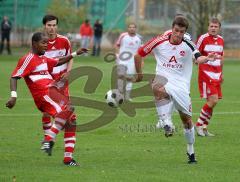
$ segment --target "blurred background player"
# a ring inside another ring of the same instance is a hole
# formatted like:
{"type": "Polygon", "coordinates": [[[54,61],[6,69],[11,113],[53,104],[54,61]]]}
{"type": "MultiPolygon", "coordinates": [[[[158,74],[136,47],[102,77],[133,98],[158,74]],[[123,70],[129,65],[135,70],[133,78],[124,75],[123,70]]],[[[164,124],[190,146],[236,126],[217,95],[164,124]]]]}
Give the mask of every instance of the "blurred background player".
{"type": "Polygon", "coordinates": [[[100,55],[101,47],[101,42],[102,38],[103,28],[102,24],[98,18],[94,24],[94,28],[93,26],[94,33],[93,46],[92,56],[98,56],[100,55]]]}
{"type": "Polygon", "coordinates": [[[188,163],[196,163],[193,144],[195,143],[194,128],[192,121],[192,116],[190,92],[190,84],[192,72],[192,67],[193,63],[192,56],[196,58],[196,63],[203,63],[209,60],[215,60],[215,54],[209,54],[208,57],[202,55],[194,48],[194,44],[190,41],[182,38],[188,27],[188,22],[186,18],[182,17],[176,17],[172,24],[172,33],[168,36],[158,36],[152,39],[140,48],[135,56],[135,61],[137,76],[136,81],[141,81],[143,77],[142,73],[141,64],[142,57],[143,57],[153,52],[155,58],[157,62],[156,69],[156,77],[153,82],[152,87],[155,98],[156,107],[159,118],[163,120],[164,124],[165,136],[167,137],[172,134],[171,122],[168,121],[171,119],[172,111],[168,109],[169,107],[164,106],[170,102],[173,102],[174,107],[178,110],[181,119],[184,126],[184,134],[187,141],[187,147],[188,163]],[[164,83],[158,82],[158,77],[164,77],[168,81],[164,83]]]}
{"type": "MultiPolygon", "coordinates": [[[[35,32],[32,37],[32,50],[23,57],[19,59],[18,63],[11,76],[10,82],[11,96],[6,105],[10,109],[14,107],[16,103],[17,97],[17,82],[19,78],[24,78],[27,85],[31,93],[35,103],[37,107],[41,112],[45,112],[54,117],[55,121],[45,136],[43,144],[43,149],[48,155],[52,155],[52,150],[56,136],[64,127],[66,124],[71,122],[70,118],[73,114],[73,109],[69,102],[69,97],[64,96],[57,88],[52,85],[55,81],[50,73],[55,66],[63,65],[71,60],[74,56],[79,55],[85,52],[84,50],[80,49],[73,53],[64,57],[57,59],[47,58],[44,54],[47,49],[48,43],[48,37],[44,33],[40,32],[35,32]]],[[[77,166],[79,165],[72,157],[70,161],[63,161],[65,165],[72,166],[77,166]]]]}
{"type": "Polygon", "coordinates": [[[115,46],[116,50],[117,60],[116,60],[118,67],[118,89],[124,94],[126,102],[127,101],[131,101],[131,96],[130,96],[132,88],[134,75],[135,75],[136,71],[135,69],[134,56],[137,52],[138,49],[141,45],[141,37],[136,32],[137,27],[135,23],[130,23],[128,26],[128,31],[121,34],[118,39],[115,46]],[[124,80],[126,80],[126,84],[123,84],[124,80]],[[124,87],[126,88],[121,88],[124,87]]]}
{"type": "Polygon", "coordinates": [[[201,54],[206,56],[210,53],[215,53],[222,57],[217,59],[213,62],[209,61],[204,64],[199,65],[199,71],[198,78],[199,90],[201,98],[205,98],[206,102],[202,108],[198,119],[196,125],[197,134],[200,136],[215,136],[209,132],[207,128],[213,113],[213,109],[218,102],[218,100],[222,98],[221,85],[223,81],[223,75],[222,71],[223,63],[223,52],[224,42],[223,38],[219,34],[221,26],[220,22],[217,18],[213,18],[209,21],[208,32],[205,34],[201,35],[198,39],[196,43],[197,47],[201,53],[201,54]]]}
{"type": "MultiPolygon", "coordinates": [[[[93,30],[90,24],[88,19],[87,18],[84,22],[84,23],[81,24],[79,32],[81,37],[81,47],[87,49],[89,48],[91,41],[92,43],[93,30]]],[[[86,52],[85,57],[87,54],[86,52]]]]}
{"type": "MultiPolygon", "coordinates": [[[[70,55],[72,51],[70,42],[66,36],[60,35],[57,33],[58,23],[58,19],[56,16],[52,15],[45,15],[42,20],[43,26],[44,26],[44,30],[46,33],[49,39],[48,40],[48,44],[47,49],[45,52],[45,56],[51,58],[58,58],[64,56],[70,55]]],[[[50,74],[52,75],[53,79],[57,81],[58,84],[62,84],[62,87],[65,83],[66,84],[63,90],[62,94],[68,97],[69,97],[69,89],[68,85],[67,78],[72,67],[73,60],[70,60],[69,62],[59,66],[54,67],[50,74]]],[[[65,147],[64,158],[64,162],[67,162],[71,160],[73,154],[76,141],[76,131],[75,133],[76,128],[72,127],[68,126],[70,127],[65,127],[64,140],[65,147]]],[[[48,113],[43,113],[42,120],[43,128],[45,135],[50,131],[48,130],[52,127],[51,117],[48,113]]],[[[71,119],[73,123],[75,123],[76,117],[75,113],[71,119]]]]}
{"type": "Polygon", "coordinates": [[[5,39],[7,41],[7,45],[6,47],[9,55],[11,54],[10,41],[10,35],[12,27],[12,25],[7,16],[4,16],[2,21],[1,24],[1,40],[0,53],[1,55],[4,48],[4,43],[5,39]]]}

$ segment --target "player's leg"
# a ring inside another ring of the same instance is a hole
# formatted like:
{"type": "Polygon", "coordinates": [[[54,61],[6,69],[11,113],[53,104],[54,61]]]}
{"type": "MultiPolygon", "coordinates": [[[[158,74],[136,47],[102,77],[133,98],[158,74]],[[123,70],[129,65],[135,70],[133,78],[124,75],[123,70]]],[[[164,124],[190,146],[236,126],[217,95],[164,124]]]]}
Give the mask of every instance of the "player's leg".
{"type": "Polygon", "coordinates": [[[164,86],[162,86],[166,84],[166,79],[160,76],[156,76],[152,82],[152,88],[155,98],[155,103],[158,116],[158,121],[156,125],[157,128],[163,128],[165,131],[165,137],[172,136],[175,129],[175,126],[173,125],[172,118],[172,114],[174,110],[174,105],[173,101],[169,95],[166,91],[164,86]]]}
{"type": "Polygon", "coordinates": [[[101,37],[97,37],[97,44],[96,48],[97,46],[96,51],[96,56],[99,56],[101,51],[101,37]]]}
{"type": "Polygon", "coordinates": [[[11,54],[10,43],[10,34],[11,33],[7,34],[6,38],[7,42],[7,49],[9,56],[11,54]]]}
{"type": "Polygon", "coordinates": [[[200,112],[200,115],[197,121],[196,126],[196,130],[198,135],[201,136],[215,136],[209,132],[207,128],[213,113],[213,109],[216,105],[218,102],[218,98],[221,97],[221,89],[220,85],[219,88],[215,86],[208,84],[205,82],[201,82],[200,89],[201,96],[202,98],[206,98],[207,101],[202,108],[200,112]]]}
{"type": "MultiPolygon", "coordinates": [[[[194,163],[196,162],[195,158],[194,147],[195,138],[194,131],[194,127],[192,121],[192,111],[191,100],[188,89],[181,88],[175,87],[175,89],[174,89],[169,90],[170,87],[168,87],[166,87],[167,91],[167,92],[171,92],[171,94],[174,104],[175,107],[178,111],[184,127],[184,133],[187,143],[187,151],[188,159],[189,159],[188,163],[194,163]]],[[[174,88],[174,86],[172,86],[171,89],[172,87],[174,88]]]]}
{"type": "Polygon", "coordinates": [[[131,97],[131,93],[133,85],[133,80],[134,76],[136,73],[135,66],[133,58],[132,60],[128,60],[127,63],[126,68],[127,66],[126,77],[126,86],[125,91],[126,89],[125,94],[125,100],[130,101],[132,101],[131,97]]]}
{"type": "Polygon", "coordinates": [[[63,161],[65,165],[72,166],[79,166],[79,164],[73,159],[73,155],[76,141],[76,116],[77,115],[73,114],[70,119],[71,120],[67,122],[64,128],[65,129],[64,136],[64,145],[65,149],[64,154],[64,159],[63,161]]]}
{"type": "Polygon", "coordinates": [[[184,129],[184,133],[187,143],[187,147],[188,163],[190,164],[195,163],[197,162],[195,158],[194,146],[195,140],[194,127],[192,121],[192,117],[189,115],[181,111],[179,111],[180,116],[183,123],[184,129]]]}
{"type": "Polygon", "coordinates": [[[49,133],[49,131],[52,125],[51,119],[51,115],[47,114],[49,113],[44,112],[42,115],[42,127],[44,132],[44,136],[49,133]]]}
{"type": "Polygon", "coordinates": [[[44,139],[43,146],[43,150],[49,154],[47,155],[51,155],[51,151],[57,134],[58,134],[60,130],[62,130],[67,120],[69,120],[69,119],[73,112],[74,108],[68,105],[69,99],[58,91],[54,86],[53,88],[49,88],[49,94],[51,95],[44,95],[39,98],[35,102],[39,109],[43,112],[45,112],[54,117],[55,122],[54,122],[46,135],[44,139]],[[59,104],[61,103],[62,105],[59,104]]]}
{"type": "Polygon", "coordinates": [[[50,129],[49,133],[46,135],[43,144],[43,148],[48,155],[51,155],[52,151],[52,146],[53,148],[54,141],[59,132],[63,129],[66,123],[70,118],[73,113],[73,109],[74,110],[71,106],[71,108],[68,108],[59,112],[55,115],[55,121],[50,129]]]}
{"type": "Polygon", "coordinates": [[[126,78],[127,68],[125,64],[118,60],[117,63],[117,87],[116,85],[117,89],[121,92],[120,93],[124,95],[126,87],[126,78]]]}

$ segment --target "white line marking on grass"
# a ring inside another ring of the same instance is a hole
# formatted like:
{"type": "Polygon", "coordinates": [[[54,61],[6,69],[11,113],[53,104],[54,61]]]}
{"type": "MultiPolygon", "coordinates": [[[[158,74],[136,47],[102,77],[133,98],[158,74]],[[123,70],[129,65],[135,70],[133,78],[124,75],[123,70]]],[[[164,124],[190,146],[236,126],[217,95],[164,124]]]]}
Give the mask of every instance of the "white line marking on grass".
{"type": "MultiPolygon", "coordinates": [[[[240,100],[220,100],[220,103],[226,103],[235,104],[239,104],[240,102],[240,100]]],[[[199,103],[204,102],[204,100],[196,98],[193,98],[192,101],[192,103],[199,103]]],[[[32,98],[28,97],[30,98],[18,98],[18,100],[23,101],[30,101],[34,102],[32,98]]],[[[0,101],[6,101],[10,98],[0,98],[0,101]]],[[[145,100],[142,102],[148,102],[151,100],[145,100]]],[[[135,103],[139,103],[140,102],[139,100],[135,103]]],[[[80,97],[83,98],[87,98],[85,97],[80,97]]]]}
{"type": "MultiPolygon", "coordinates": [[[[13,114],[0,114],[1,117],[28,117],[37,116],[41,116],[41,114],[28,114],[17,113],[13,114]]],[[[214,112],[214,115],[239,115],[240,113],[240,111],[235,111],[237,112],[214,112]]],[[[86,117],[84,116],[90,116],[90,117],[94,116],[98,116],[98,115],[88,114],[78,114],[80,118],[80,116],[86,117]]],[[[137,114],[138,118],[139,116],[142,117],[149,116],[149,114],[137,114]]],[[[199,113],[193,113],[193,115],[199,115],[199,113]]],[[[174,115],[178,115],[178,113],[174,113],[174,115]]],[[[100,113],[99,115],[100,116],[100,113]]]]}

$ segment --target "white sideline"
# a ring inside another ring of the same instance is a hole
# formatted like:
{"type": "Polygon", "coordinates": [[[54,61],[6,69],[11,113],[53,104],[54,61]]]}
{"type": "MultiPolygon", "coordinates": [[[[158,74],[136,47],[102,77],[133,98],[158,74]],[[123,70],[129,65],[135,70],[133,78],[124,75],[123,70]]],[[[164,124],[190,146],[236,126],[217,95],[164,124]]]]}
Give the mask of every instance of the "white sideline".
{"type": "MultiPolygon", "coordinates": [[[[30,116],[28,117],[33,116],[39,116],[40,118],[41,114],[42,113],[36,114],[28,114],[17,113],[13,114],[0,114],[0,116],[5,117],[23,117],[30,116]]],[[[214,112],[214,115],[230,115],[228,114],[235,115],[239,115],[240,113],[240,111],[235,111],[237,112],[214,112]]],[[[138,114],[137,118],[138,117],[142,117],[149,116],[148,114],[138,114]]],[[[83,114],[79,114],[79,116],[95,116],[97,115],[83,114]]],[[[193,115],[199,115],[199,113],[193,113],[193,115]]],[[[174,113],[174,115],[178,115],[178,113],[174,113]]]]}
{"type": "MultiPolygon", "coordinates": [[[[236,104],[240,103],[240,100],[234,100],[236,101],[230,100],[226,100],[226,99],[224,100],[220,100],[220,103],[236,103],[236,104]]],[[[191,98],[193,104],[194,103],[201,103],[205,101],[204,99],[198,98],[191,98]]],[[[18,100],[27,101],[32,101],[33,103],[33,99],[29,97],[30,98],[18,98],[18,100]]],[[[7,98],[0,98],[0,101],[6,101],[9,99],[7,98]]],[[[101,94],[94,94],[95,96],[99,96],[101,94]]],[[[136,102],[140,102],[139,100],[136,102]]]]}

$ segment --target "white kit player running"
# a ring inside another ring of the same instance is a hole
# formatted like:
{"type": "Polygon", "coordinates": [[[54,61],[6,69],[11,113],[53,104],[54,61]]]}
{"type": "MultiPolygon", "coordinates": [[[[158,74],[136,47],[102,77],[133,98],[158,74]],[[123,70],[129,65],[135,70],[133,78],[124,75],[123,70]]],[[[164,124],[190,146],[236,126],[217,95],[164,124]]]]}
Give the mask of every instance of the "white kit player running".
{"type": "Polygon", "coordinates": [[[196,63],[204,63],[213,59],[217,56],[213,53],[202,57],[198,50],[194,49],[194,44],[190,41],[183,39],[184,34],[188,27],[188,22],[186,18],[182,17],[176,17],[172,24],[172,33],[168,36],[158,36],[149,41],[139,49],[137,54],[135,56],[135,63],[137,75],[136,81],[141,81],[143,77],[141,66],[142,57],[143,57],[153,52],[155,58],[157,63],[156,68],[156,76],[153,82],[152,87],[155,98],[156,109],[159,117],[164,123],[165,136],[171,135],[172,127],[169,123],[172,112],[172,107],[175,107],[178,111],[184,127],[184,133],[187,143],[187,147],[188,163],[196,163],[193,144],[195,140],[194,131],[192,120],[191,102],[190,93],[190,85],[192,70],[193,61],[192,60],[192,56],[196,58],[196,63]],[[165,83],[162,83],[161,80],[165,80],[165,83]]]}
{"type": "Polygon", "coordinates": [[[117,56],[117,60],[116,60],[118,67],[118,89],[124,94],[125,98],[125,100],[130,101],[131,101],[131,96],[130,96],[132,88],[134,75],[136,74],[134,59],[134,55],[136,54],[138,49],[141,45],[141,36],[136,33],[136,24],[132,23],[131,22],[128,26],[128,32],[125,32],[120,35],[117,41],[115,46],[117,50],[116,52],[117,56]],[[123,80],[127,80],[126,81],[125,85],[123,80]]]}

